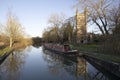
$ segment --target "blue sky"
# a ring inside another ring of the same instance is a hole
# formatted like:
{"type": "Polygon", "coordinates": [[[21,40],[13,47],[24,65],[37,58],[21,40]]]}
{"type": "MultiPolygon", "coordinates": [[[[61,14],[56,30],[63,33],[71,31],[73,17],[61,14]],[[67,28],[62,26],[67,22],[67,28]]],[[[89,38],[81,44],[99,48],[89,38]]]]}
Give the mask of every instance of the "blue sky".
{"type": "Polygon", "coordinates": [[[57,14],[63,13],[67,15],[69,17],[73,16],[74,14],[75,16],[75,9],[73,7],[74,4],[75,6],[76,0],[0,0],[0,22],[1,24],[5,24],[7,16],[6,18],[6,16],[10,7],[11,11],[12,9],[13,14],[15,14],[18,18],[20,22],[23,26],[24,27],[27,34],[31,36],[39,36],[41,37],[42,35],[42,31],[43,33],[44,28],[46,28],[48,24],[48,19],[50,15],[54,13],[59,13],[57,14]]]}
{"type": "MultiPolygon", "coordinates": [[[[73,8],[73,5],[75,5],[77,0],[0,0],[0,24],[5,24],[7,16],[7,14],[9,9],[12,10],[13,14],[15,14],[18,18],[20,22],[23,26],[24,27],[27,34],[33,37],[38,36],[40,36],[41,37],[43,32],[46,27],[47,29],[48,21],[48,20],[51,14],[57,13],[58,14],[63,13],[69,17],[74,16],[75,14],[75,8],[73,8]]],[[[87,25],[90,27],[88,27],[88,31],[91,31],[96,28],[89,26],[91,25],[87,25]]],[[[116,5],[119,0],[114,0],[115,2],[115,7],[116,5]]]]}

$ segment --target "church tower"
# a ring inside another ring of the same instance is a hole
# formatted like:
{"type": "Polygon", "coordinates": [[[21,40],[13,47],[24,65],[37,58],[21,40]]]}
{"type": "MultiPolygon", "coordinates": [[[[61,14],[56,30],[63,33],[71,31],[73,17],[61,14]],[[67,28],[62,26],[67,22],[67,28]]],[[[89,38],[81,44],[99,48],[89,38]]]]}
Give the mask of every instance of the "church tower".
{"type": "Polygon", "coordinates": [[[79,13],[78,8],[76,10],[76,29],[77,37],[76,35],[77,43],[82,43],[86,40],[87,32],[87,12],[86,8],[85,8],[83,13],[79,13]]]}

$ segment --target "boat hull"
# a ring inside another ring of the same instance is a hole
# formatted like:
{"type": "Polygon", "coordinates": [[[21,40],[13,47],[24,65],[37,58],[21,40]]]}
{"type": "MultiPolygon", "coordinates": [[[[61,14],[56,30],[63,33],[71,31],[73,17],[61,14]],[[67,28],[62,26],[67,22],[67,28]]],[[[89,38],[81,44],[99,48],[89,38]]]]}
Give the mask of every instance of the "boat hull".
{"type": "Polygon", "coordinates": [[[77,56],[78,55],[78,51],[76,50],[71,50],[66,52],[55,50],[51,48],[45,47],[44,45],[44,49],[46,49],[52,51],[52,52],[60,54],[66,56],[77,56]]]}
{"type": "Polygon", "coordinates": [[[77,51],[76,54],[72,52],[66,53],[58,51],[45,47],[44,46],[44,50],[49,50],[49,51],[54,53],[55,54],[59,55],[70,60],[74,62],[78,62],[77,59],[78,55],[77,51]]]}

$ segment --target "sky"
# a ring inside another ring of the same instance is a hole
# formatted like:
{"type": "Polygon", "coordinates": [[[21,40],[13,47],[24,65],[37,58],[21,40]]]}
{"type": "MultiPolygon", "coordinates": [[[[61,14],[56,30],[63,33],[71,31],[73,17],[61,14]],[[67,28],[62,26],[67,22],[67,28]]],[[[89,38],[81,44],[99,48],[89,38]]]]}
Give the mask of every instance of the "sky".
{"type": "Polygon", "coordinates": [[[8,14],[9,8],[11,10],[13,14],[15,14],[24,28],[26,32],[29,36],[34,37],[38,36],[41,37],[43,32],[46,27],[47,29],[48,21],[48,20],[51,14],[57,13],[58,14],[63,13],[69,17],[74,16],[75,14],[75,9],[72,7],[76,4],[76,0],[0,0],[0,24],[5,24],[6,22],[7,16],[7,12],[8,14]]]}

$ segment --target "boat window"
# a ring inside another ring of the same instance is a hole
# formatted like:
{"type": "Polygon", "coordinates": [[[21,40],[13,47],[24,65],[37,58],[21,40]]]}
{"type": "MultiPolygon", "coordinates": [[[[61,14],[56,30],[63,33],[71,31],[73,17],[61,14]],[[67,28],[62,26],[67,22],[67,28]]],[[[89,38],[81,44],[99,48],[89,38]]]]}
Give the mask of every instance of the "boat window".
{"type": "Polygon", "coordinates": [[[64,47],[65,51],[66,51],[70,50],[70,46],[68,45],[64,45],[64,47]]]}

